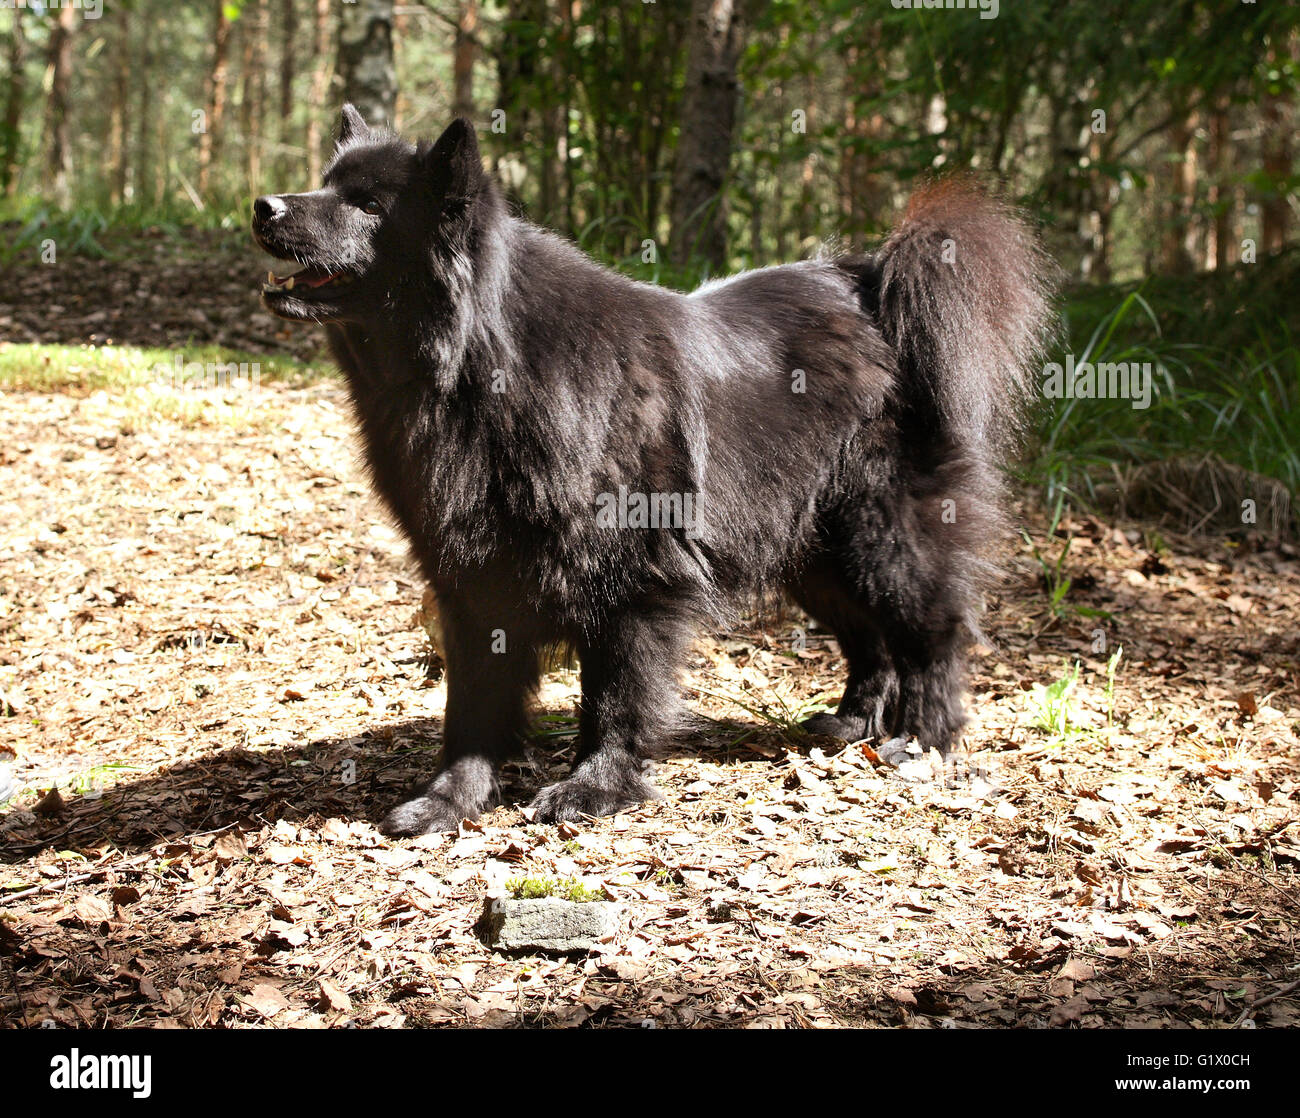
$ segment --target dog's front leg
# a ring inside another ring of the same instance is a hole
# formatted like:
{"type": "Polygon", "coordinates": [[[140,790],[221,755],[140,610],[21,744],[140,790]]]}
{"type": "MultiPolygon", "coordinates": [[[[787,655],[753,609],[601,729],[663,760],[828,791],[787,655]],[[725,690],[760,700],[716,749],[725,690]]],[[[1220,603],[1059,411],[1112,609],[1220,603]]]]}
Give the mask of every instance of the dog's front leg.
{"type": "Polygon", "coordinates": [[[676,674],[690,631],[690,621],[676,612],[653,609],[617,617],[598,638],[580,647],[582,695],[579,754],[571,776],[541,790],[532,803],[540,822],[554,822],[586,816],[608,815],[650,799],[662,798],[646,774],[645,750],[672,731],[679,707],[676,674]]]}
{"type": "Polygon", "coordinates": [[[538,679],[536,643],[528,625],[515,617],[475,615],[466,604],[449,595],[438,594],[447,684],[444,743],[437,775],[418,796],[393,808],[380,825],[385,834],[400,835],[455,830],[464,819],[473,819],[499,801],[498,768],[502,761],[520,751],[526,727],[526,702],[538,679]]]}

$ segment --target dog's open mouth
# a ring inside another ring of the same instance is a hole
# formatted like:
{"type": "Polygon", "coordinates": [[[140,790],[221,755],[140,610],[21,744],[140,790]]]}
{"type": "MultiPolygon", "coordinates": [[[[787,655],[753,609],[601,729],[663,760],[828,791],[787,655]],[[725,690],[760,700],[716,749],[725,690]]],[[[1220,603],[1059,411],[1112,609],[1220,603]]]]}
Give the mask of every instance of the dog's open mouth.
{"type": "Polygon", "coordinates": [[[352,282],[354,278],[351,274],[343,271],[332,271],[309,265],[294,265],[292,270],[283,275],[278,275],[273,271],[268,271],[266,281],[262,286],[263,293],[285,293],[310,289],[314,290],[340,287],[352,282]]]}

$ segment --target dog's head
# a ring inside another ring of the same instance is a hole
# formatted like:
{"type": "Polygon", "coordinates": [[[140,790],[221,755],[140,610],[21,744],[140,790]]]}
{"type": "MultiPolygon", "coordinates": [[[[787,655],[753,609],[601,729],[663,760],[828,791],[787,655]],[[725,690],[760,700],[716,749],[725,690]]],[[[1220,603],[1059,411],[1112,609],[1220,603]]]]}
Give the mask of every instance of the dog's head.
{"type": "Polygon", "coordinates": [[[453,254],[471,210],[486,182],[473,125],[462,119],[454,120],[435,144],[412,145],[392,134],[372,130],[351,104],[344,106],[335,154],[325,171],[321,188],[307,193],[261,196],[253,204],[252,231],[258,245],[286,267],[272,269],[262,287],[263,304],[280,317],[318,322],[364,321],[390,303],[391,291],[429,276],[434,254],[453,254]]]}

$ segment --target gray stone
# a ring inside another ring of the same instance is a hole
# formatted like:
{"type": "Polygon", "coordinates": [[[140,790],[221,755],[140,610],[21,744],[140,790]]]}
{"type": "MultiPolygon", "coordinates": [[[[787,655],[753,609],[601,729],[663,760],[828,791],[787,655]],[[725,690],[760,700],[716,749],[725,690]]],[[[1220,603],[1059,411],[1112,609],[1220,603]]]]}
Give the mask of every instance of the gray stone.
{"type": "Polygon", "coordinates": [[[480,928],[488,945],[499,951],[529,951],[553,954],[566,954],[592,951],[618,932],[626,907],[609,901],[575,902],[554,898],[528,899],[495,898],[488,901],[480,922],[480,928]]]}

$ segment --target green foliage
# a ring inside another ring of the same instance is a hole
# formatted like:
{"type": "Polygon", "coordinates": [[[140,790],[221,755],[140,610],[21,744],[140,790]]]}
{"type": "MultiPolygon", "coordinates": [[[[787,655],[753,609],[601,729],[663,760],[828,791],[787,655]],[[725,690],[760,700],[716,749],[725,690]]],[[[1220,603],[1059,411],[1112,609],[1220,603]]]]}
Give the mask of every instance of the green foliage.
{"type": "MultiPolygon", "coordinates": [[[[1262,205],[1281,200],[1294,218],[1297,169],[1264,158],[1277,130],[1264,112],[1275,105],[1288,122],[1300,97],[1299,6],[1284,0],[1099,0],[1089,5],[1001,2],[996,20],[976,9],[932,9],[848,0],[772,0],[753,7],[737,75],[739,91],[730,171],[715,205],[726,206],[731,269],[797,259],[831,244],[860,248],[889,228],[917,178],[966,166],[997,181],[1041,218],[1055,254],[1071,274],[1125,279],[1075,287],[1065,298],[1063,348],[1081,362],[1148,362],[1159,369],[1151,408],[1134,410],[1128,400],[1059,400],[1044,404],[1022,478],[1041,488],[1047,509],[1104,505],[1119,471],[1188,455],[1211,455],[1300,492],[1300,267],[1295,249],[1205,276],[1164,276],[1170,243],[1193,247],[1192,267],[1205,267],[1208,238],[1223,217],[1230,242],[1260,237],[1262,205]],[[1217,171],[1208,158],[1216,114],[1230,136],[1217,171]],[[1185,198],[1171,176],[1189,156],[1201,160],[1185,198]]],[[[69,107],[72,206],[64,213],[51,201],[47,71],[52,22],[25,8],[22,100],[12,147],[17,190],[0,201],[0,264],[31,257],[48,238],[64,256],[116,256],[136,229],[184,240],[196,228],[244,230],[255,193],[306,188],[308,122],[318,124],[326,149],[338,115],[337,83],[322,104],[307,96],[318,59],[311,54],[313,5],[299,4],[286,107],[276,95],[285,42],[284,8],[272,4],[265,50],[248,50],[254,22],[247,0],[228,0],[227,100],[206,190],[199,196],[197,112],[209,106],[216,8],[153,0],[121,0],[73,34],[69,107]]],[[[470,91],[485,157],[518,209],[638,280],[690,291],[710,276],[704,264],[667,265],[672,188],[692,27],[688,0],[561,7],[538,0],[483,0],[470,91]]],[[[416,4],[396,41],[400,128],[430,138],[446,124],[456,83],[445,11],[416,4]]],[[[10,384],[109,385],[120,372],[75,358],[0,354],[0,378],[10,384]]],[[[1038,557],[1053,614],[1091,612],[1069,602],[1068,541],[1058,554],[1038,557]]],[[[0,53],[8,59],[18,12],[0,10],[0,53]]],[[[329,5],[327,42],[336,43],[338,5],[329,5]]]]}
{"type": "Polygon", "coordinates": [[[505,883],[505,888],[514,899],[539,899],[552,897],[576,903],[587,903],[609,900],[608,896],[602,888],[590,889],[577,879],[542,878],[512,878],[505,883]]]}
{"type": "MultiPolygon", "coordinates": [[[[1045,217],[1068,264],[1078,262],[1080,220],[1106,209],[1115,267],[1130,275],[1141,269],[1155,230],[1185,219],[1164,213],[1170,125],[1213,110],[1230,114],[1235,135],[1262,134],[1261,107],[1266,98],[1295,101],[1300,65],[1289,47],[1300,13],[1288,0],[1099,0],[1091,5],[1000,4],[996,19],[983,19],[975,4],[963,10],[894,7],[851,0],[774,0],[752,7],[738,74],[740,95],[730,179],[724,184],[734,266],[801,256],[831,237],[856,242],[883,232],[912,180],[940,169],[969,166],[998,179],[1045,217]],[[794,112],[805,114],[806,128],[791,127],[794,112]]],[[[532,0],[483,0],[470,90],[486,156],[528,216],[566,232],[602,256],[624,258],[647,238],[665,245],[687,60],[694,30],[688,0],[563,6],[532,0]]],[[[242,224],[251,197],[269,187],[305,189],[307,121],[328,137],[336,124],[338,85],[321,105],[308,98],[315,66],[311,6],[299,2],[286,106],[277,97],[285,38],[282,6],[272,4],[265,50],[249,51],[250,12],[243,0],[228,0],[226,107],[205,194],[197,193],[201,135],[193,114],[209,105],[216,11],[212,5],[123,0],[75,31],[70,78],[74,207],[106,215],[119,194],[163,220],[242,224]]],[[[428,137],[447,122],[455,79],[446,12],[418,5],[409,10],[395,49],[402,129],[428,137]]],[[[19,193],[48,202],[45,67],[53,21],[28,14],[18,143],[19,193]]],[[[1265,170],[1256,151],[1239,139],[1225,185],[1263,198],[1295,191],[1296,175],[1265,170]]],[[[1208,178],[1197,186],[1192,211],[1203,220],[1213,206],[1208,178]]],[[[0,11],[0,52],[8,49],[16,13],[0,11]]],[[[338,5],[329,6],[326,40],[334,44],[338,5]]]]}
{"type": "Polygon", "coordinates": [[[1280,481],[1295,494],[1300,488],[1300,311],[1292,295],[1300,281],[1300,254],[1289,253],[1255,265],[1241,265],[1235,272],[1176,279],[1158,278],[1120,287],[1075,288],[1066,300],[1066,343],[1051,359],[1063,364],[1066,353],[1074,352],[1076,364],[1108,362],[1151,363],[1154,393],[1150,408],[1138,409],[1127,399],[1078,399],[1049,401],[1041,408],[1037,442],[1022,477],[1042,487],[1050,508],[1064,499],[1083,507],[1094,507],[1101,489],[1114,480],[1116,466],[1157,462],[1182,455],[1214,455],[1254,473],[1280,481]]]}
{"type": "MultiPolygon", "coordinates": [[[[1050,609],[1054,617],[1061,617],[1066,611],[1063,601],[1071,588],[1071,580],[1065,573],[1065,564],[1074,537],[1067,537],[1053,561],[1046,558],[1041,550],[1028,533],[1022,530],[1022,536],[1030,546],[1032,555],[1039,566],[1044,588],[1049,600],[1050,609]]],[[[1058,495],[1048,532],[1049,537],[1055,535],[1064,507],[1064,493],[1058,495]]]]}
{"type": "Polygon", "coordinates": [[[1080,731],[1073,719],[1072,695],[1079,679],[1080,665],[1077,660],[1060,679],[1047,686],[1035,685],[1033,694],[1036,705],[1034,725],[1049,734],[1055,739],[1060,739],[1080,731]]]}
{"type": "Polygon", "coordinates": [[[11,225],[0,241],[0,264],[39,255],[43,241],[52,239],[59,255],[114,259],[123,251],[136,251],[131,240],[143,230],[184,241],[196,229],[245,230],[249,205],[243,198],[197,210],[187,203],[108,205],[82,205],[64,212],[45,199],[30,197],[0,200],[0,225],[11,225]]]}

